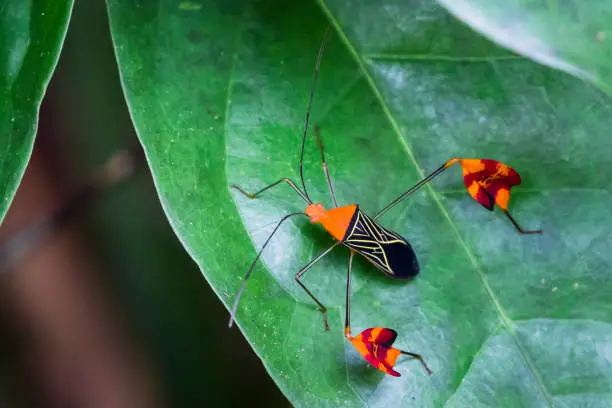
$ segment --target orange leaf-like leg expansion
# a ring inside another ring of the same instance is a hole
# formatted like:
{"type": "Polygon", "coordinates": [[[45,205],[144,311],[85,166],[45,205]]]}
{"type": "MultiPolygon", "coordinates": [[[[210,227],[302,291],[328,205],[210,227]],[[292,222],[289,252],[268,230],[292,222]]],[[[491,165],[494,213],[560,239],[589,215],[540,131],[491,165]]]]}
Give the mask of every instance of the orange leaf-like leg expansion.
{"type": "Polygon", "coordinates": [[[470,195],[483,206],[492,212],[494,205],[499,206],[504,212],[518,231],[523,234],[530,234],[541,233],[541,230],[523,230],[509,213],[507,208],[510,197],[510,190],[512,186],[521,185],[521,179],[519,175],[515,170],[501,162],[489,159],[468,159],[460,158],[455,160],[452,164],[459,162],[462,166],[464,182],[470,195]]]}
{"type": "Polygon", "coordinates": [[[394,370],[393,367],[400,354],[404,354],[409,355],[419,360],[430,375],[432,373],[420,355],[414,353],[408,352],[392,347],[397,335],[395,331],[391,329],[375,327],[364,330],[358,335],[354,337],[351,336],[349,326],[345,330],[345,335],[348,339],[369,364],[383,372],[392,376],[399,377],[400,373],[394,370]]]}

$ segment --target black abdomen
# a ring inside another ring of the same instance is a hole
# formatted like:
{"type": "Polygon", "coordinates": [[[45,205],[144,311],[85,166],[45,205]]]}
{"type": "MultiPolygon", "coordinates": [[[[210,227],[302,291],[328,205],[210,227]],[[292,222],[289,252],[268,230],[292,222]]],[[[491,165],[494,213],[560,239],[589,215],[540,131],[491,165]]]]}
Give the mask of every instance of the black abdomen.
{"type": "Polygon", "coordinates": [[[379,225],[357,207],[342,243],[362,255],[387,275],[396,279],[409,279],[419,274],[419,265],[415,254],[409,243],[402,236],[379,225]]]}

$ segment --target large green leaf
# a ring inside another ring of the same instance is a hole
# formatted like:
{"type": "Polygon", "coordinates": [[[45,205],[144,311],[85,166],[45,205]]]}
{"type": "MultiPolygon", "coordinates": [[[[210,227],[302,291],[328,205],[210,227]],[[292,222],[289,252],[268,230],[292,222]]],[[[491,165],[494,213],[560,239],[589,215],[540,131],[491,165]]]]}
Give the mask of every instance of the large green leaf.
{"type": "Polygon", "coordinates": [[[0,5],[0,142],[2,149],[0,160],[0,220],[4,217],[26,167],[32,148],[38,120],[38,110],[48,82],[57,62],[66,31],[73,2],[69,0],[7,0],[0,5]]]}
{"type": "MultiPolygon", "coordinates": [[[[407,237],[419,255],[422,273],[412,282],[400,283],[385,278],[364,261],[357,262],[353,283],[353,331],[380,325],[399,331],[398,346],[422,354],[435,374],[428,376],[417,362],[406,359],[397,364],[402,378],[389,377],[370,367],[344,339],[342,328],[347,249],[337,249],[305,275],[305,283],[330,309],[331,332],[324,332],[320,314],[292,278],[298,269],[332,242],[325,232],[301,218],[280,228],[249,282],[238,312],[238,323],[279,386],[295,405],[306,406],[519,406],[606,406],[612,403],[612,337],[609,271],[612,264],[609,166],[612,148],[609,98],[583,82],[500,49],[455,20],[434,2],[413,0],[374,5],[367,1],[336,0],[319,4],[266,0],[249,2],[144,0],[130,3],[108,0],[113,36],[127,100],[170,222],[221,300],[229,306],[251,261],[281,215],[303,209],[303,202],[286,186],[276,187],[259,200],[249,200],[227,189],[234,182],[251,191],[284,176],[298,179],[297,163],[302,126],[317,50],[327,23],[333,25],[315,97],[311,123],[319,125],[340,202],[357,202],[371,214],[451,156],[490,157],[509,163],[521,173],[525,183],[514,191],[511,210],[524,227],[545,229],[543,236],[520,236],[500,213],[488,213],[468,196],[457,168],[383,217],[382,223],[407,237]]],[[[330,203],[312,135],[306,151],[305,174],[310,195],[330,203]]]]}
{"type": "Polygon", "coordinates": [[[587,1],[531,0],[507,0],[503,1],[479,0],[437,0],[458,17],[493,40],[535,60],[591,81],[609,95],[612,95],[612,42],[610,38],[610,21],[612,21],[612,0],[587,1]]]}

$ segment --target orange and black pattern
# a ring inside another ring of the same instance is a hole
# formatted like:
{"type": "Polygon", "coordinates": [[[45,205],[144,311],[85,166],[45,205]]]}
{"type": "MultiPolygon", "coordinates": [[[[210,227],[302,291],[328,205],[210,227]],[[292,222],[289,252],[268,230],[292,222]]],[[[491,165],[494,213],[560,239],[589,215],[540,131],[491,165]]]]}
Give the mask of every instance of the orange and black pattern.
{"type": "Polygon", "coordinates": [[[401,374],[394,370],[393,367],[398,357],[402,352],[392,346],[398,334],[391,329],[375,327],[364,330],[358,336],[351,337],[348,327],[346,334],[347,337],[358,351],[365,359],[370,364],[381,371],[392,376],[399,377],[401,374]]]}
{"type": "Polygon", "coordinates": [[[358,205],[344,236],[342,243],[351,249],[362,255],[386,275],[395,279],[409,279],[419,274],[419,265],[413,249],[406,239],[394,232],[379,225],[371,218],[360,210],[358,205]]]}
{"type": "Polygon", "coordinates": [[[463,172],[464,181],[470,195],[483,206],[489,210],[493,210],[494,203],[504,210],[507,210],[510,193],[510,187],[521,184],[521,179],[518,173],[510,167],[500,162],[489,159],[459,159],[463,172]]]}

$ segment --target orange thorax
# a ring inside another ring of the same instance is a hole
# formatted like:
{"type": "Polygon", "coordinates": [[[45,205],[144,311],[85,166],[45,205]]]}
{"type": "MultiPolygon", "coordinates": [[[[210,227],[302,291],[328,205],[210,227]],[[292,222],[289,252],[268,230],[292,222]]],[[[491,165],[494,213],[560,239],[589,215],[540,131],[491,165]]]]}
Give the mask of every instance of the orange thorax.
{"type": "Polygon", "coordinates": [[[334,208],[326,211],[322,204],[317,203],[308,205],[305,211],[312,223],[319,223],[336,239],[341,242],[344,237],[357,208],[355,204],[334,208]]]}

